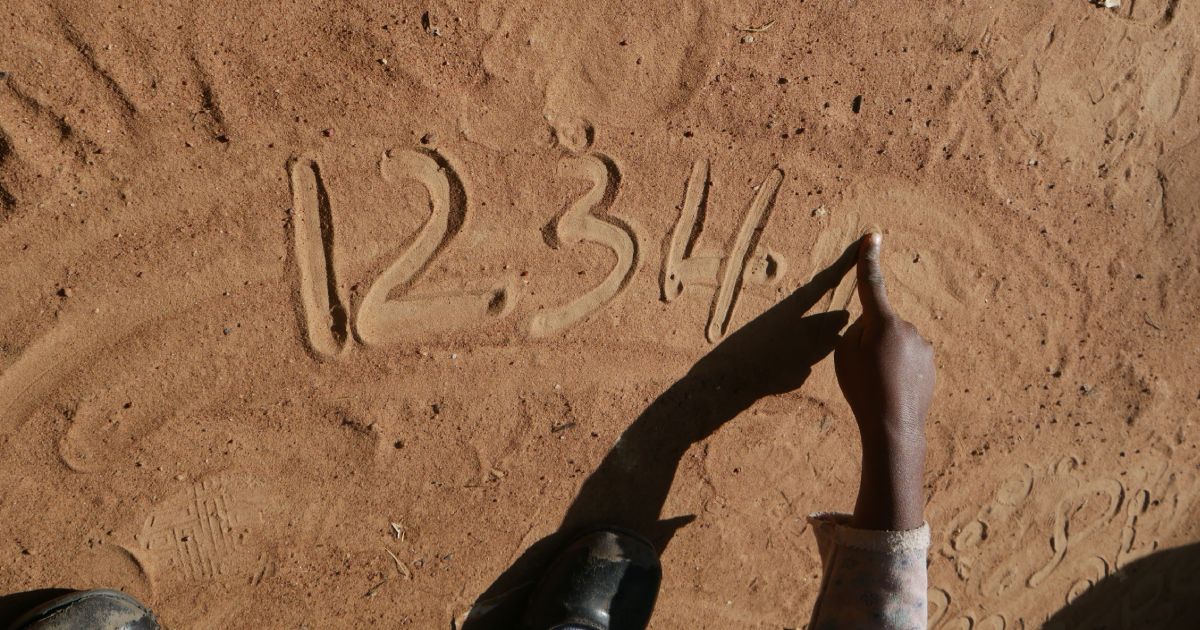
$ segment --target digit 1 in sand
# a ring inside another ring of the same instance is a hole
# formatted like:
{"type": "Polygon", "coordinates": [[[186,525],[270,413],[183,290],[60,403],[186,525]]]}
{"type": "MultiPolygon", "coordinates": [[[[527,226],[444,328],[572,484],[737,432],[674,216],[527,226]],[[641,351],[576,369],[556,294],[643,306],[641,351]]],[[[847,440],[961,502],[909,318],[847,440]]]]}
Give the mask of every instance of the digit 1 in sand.
{"type": "Polygon", "coordinates": [[[334,233],[332,211],[327,191],[321,176],[319,164],[311,158],[295,158],[288,164],[289,178],[293,201],[292,225],[294,253],[298,268],[299,294],[306,337],[312,351],[318,358],[332,358],[346,350],[349,334],[349,317],[337,283],[334,262],[334,233]]]}

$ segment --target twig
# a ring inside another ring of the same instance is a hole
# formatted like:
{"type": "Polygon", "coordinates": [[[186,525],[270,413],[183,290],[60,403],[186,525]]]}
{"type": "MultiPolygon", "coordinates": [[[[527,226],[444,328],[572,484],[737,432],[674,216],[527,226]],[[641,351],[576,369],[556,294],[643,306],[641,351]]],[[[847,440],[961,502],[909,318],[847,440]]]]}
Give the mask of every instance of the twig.
{"type": "Polygon", "coordinates": [[[407,579],[411,579],[411,573],[404,564],[404,563],[400,561],[396,555],[389,550],[385,548],[385,552],[393,559],[397,566],[398,570],[403,577],[407,579]]]}
{"type": "Polygon", "coordinates": [[[759,33],[767,31],[775,24],[776,20],[773,19],[759,26],[735,26],[736,30],[751,33],[759,33]]]}
{"type": "Polygon", "coordinates": [[[373,597],[377,590],[389,580],[386,577],[370,588],[364,596],[365,598],[369,598],[373,597]]]}

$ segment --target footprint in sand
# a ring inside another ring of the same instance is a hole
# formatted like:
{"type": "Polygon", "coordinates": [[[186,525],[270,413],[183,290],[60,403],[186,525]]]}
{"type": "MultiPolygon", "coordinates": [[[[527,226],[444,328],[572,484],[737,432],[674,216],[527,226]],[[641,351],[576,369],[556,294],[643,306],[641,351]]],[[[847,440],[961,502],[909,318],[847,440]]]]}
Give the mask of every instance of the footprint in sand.
{"type": "Polygon", "coordinates": [[[197,581],[207,581],[236,573],[252,583],[259,582],[274,571],[273,564],[258,546],[256,537],[263,524],[263,496],[249,480],[217,477],[194,484],[185,491],[156,504],[139,531],[134,537],[135,543],[129,550],[144,566],[153,585],[160,579],[180,578],[197,581]]]}

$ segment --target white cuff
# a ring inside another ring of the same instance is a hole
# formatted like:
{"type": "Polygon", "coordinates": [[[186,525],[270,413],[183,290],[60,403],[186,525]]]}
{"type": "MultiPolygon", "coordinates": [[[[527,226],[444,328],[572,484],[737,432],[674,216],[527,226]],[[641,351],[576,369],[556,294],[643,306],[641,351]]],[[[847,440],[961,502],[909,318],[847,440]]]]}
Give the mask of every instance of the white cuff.
{"type": "Polygon", "coordinates": [[[930,544],[930,529],[928,523],[923,523],[921,527],[909,530],[872,530],[853,528],[848,525],[852,515],[843,513],[821,512],[808,515],[808,521],[813,527],[818,538],[833,542],[838,545],[881,553],[892,553],[904,551],[927,550],[930,544]]]}

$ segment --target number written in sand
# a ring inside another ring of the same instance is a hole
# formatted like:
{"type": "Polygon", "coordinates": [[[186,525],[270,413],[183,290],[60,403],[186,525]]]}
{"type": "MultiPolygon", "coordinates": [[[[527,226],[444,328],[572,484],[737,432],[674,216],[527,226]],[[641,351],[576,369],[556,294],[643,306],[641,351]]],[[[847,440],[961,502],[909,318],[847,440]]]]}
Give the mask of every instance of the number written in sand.
{"type": "MultiPolygon", "coordinates": [[[[439,153],[422,149],[399,152],[379,165],[385,180],[415,180],[429,196],[429,217],[397,258],[369,285],[351,318],[335,262],[334,219],[330,196],[318,161],[307,158],[291,160],[288,167],[295,211],[293,226],[301,308],[307,341],[318,358],[336,357],[347,350],[351,334],[364,344],[387,344],[501,318],[511,312],[516,294],[508,282],[498,281],[487,289],[417,295],[411,289],[465,225],[468,193],[455,171],[439,153]]],[[[663,300],[669,302],[679,297],[689,285],[714,288],[706,330],[707,339],[716,343],[727,334],[743,286],[775,284],[783,274],[784,259],[759,243],[783,180],[783,172],[774,166],[758,186],[727,254],[696,251],[705,222],[710,184],[708,159],[700,159],[693,166],[678,219],[672,232],[660,279],[663,300]]],[[[547,244],[555,249],[589,243],[605,246],[616,258],[603,280],[571,301],[534,314],[528,328],[530,336],[541,337],[560,332],[594,314],[622,293],[638,269],[640,254],[637,234],[629,224],[610,213],[621,186],[621,173],[612,158],[593,152],[565,159],[558,166],[560,176],[576,177],[592,183],[586,194],[571,203],[545,230],[547,244]]]]}
{"type": "Polygon", "coordinates": [[[586,241],[606,245],[617,257],[616,263],[603,281],[585,294],[567,304],[535,315],[530,322],[530,333],[535,336],[544,336],[563,330],[596,311],[613,298],[626,286],[636,270],[638,259],[638,247],[634,231],[625,223],[607,213],[615,199],[620,184],[620,173],[615,163],[606,156],[595,154],[560,162],[559,174],[572,174],[592,182],[592,187],[584,196],[573,203],[560,215],[547,232],[547,243],[556,250],[564,244],[578,244],[586,241]]]}
{"type": "Polygon", "coordinates": [[[447,162],[439,154],[423,151],[402,151],[384,167],[399,166],[402,176],[417,180],[429,194],[431,214],[409,247],[372,283],[356,313],[355,333],[366,344],[384,344],[412,338],[415,327],[425,332],[455,328],[485,319],[502,317],[509,312],[511,289],[502,283],[484,290],[398,298],[389,297],[398,289],[408,290],[461,229],[466,217],[466,193],[461,181],[447,162]]]}
{"type": "Polygon", "coordinates": [[[318,163],[312,159],[292,159],[288,165],[293,204],[292,220],[294,253],[298,268],[300,301],[307,340],[314,353],[323,358],[335,357],[346,349],[349,333],[347,312],[344,299],[340,294],[334,267],[333,230],[332,212],[318,163]]]}
{"type": "Polygon", "coordinates": [[[714,343],[722,339],[727,332],[738,297],[745,283],[772,283],[782,275],[783,260],[775,253],[759,248],[759,242],[782,182],[782,171],[773,167],[758,188],[740,228],[732,241],[728,255],[723,257],[716,253],[695,251],[703,229],[710,183],[708,159],[701,159],[694,163],[686,188],[684,201],[666,253],[660,278],[662,300],[669,302],[680,296],[687,285],[716,287],[706,331],[707,340],[714,343]]]}
{"type": "MultiPolygon", "coordinates": [[[[503,284],[484,290],[395,298],[391,295],[398,290],[408,291],[461,229],[466,217],[466,197],[464,188],[451,166],[439,154],[423,151],[403,151],[387,164],[401,169],[399,177],[418,181],[429,195],[430,216],[411,243],[369,287],[352,321],[355,335],[365,344],[384,344],[412,337],[414,332],[435,332],[467,325],[483,320],[501,318],[509,312],[511,290],[503,284]]],[[[311,349],[322,359],[336,356],[346,351],[351,322],[335,271],[334,222],[329,196],[317,161],[310,159],[295,159],[288,166],[294,206],[293,231],[305,331],[311,349]]]]}

